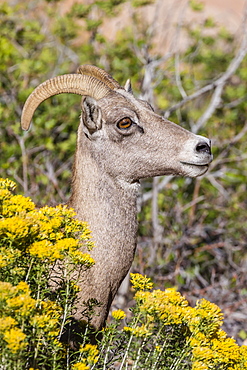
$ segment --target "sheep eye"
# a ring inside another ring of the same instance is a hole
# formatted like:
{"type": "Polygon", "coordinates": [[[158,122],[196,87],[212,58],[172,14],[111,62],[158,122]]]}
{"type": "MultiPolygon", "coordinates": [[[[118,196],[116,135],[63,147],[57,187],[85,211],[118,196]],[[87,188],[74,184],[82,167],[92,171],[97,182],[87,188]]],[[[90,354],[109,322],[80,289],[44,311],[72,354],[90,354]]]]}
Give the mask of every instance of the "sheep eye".
{"type": "Polygon", "coordinates": [[[133,123],[133,121],[129,118],[127,117],[122,119],[117,123],[117,127],[122,130],[128,129],[133,123]]]}

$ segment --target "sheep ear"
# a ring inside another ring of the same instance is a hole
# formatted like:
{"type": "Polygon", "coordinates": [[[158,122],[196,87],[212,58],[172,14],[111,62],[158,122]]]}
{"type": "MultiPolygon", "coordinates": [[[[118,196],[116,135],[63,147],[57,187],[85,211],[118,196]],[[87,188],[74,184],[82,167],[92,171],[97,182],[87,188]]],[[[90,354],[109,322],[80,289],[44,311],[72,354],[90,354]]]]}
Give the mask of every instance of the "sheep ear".
{"type": "Polygon", "coordinates": [[[101,109],[98,105],[96,100],[91,97],[87,96],[82,102],[82,109],[81,120],[83,124],[83,129],[86,135],[91,138],[91,137],[94,133],[102,128],[102,116],[101,109]]]}
{"type": "Polygon", "coordinates": [[[133,95],[133,92],[130,79],[128,79],[125,84],[124,88],[125,90],[133,95]]]}

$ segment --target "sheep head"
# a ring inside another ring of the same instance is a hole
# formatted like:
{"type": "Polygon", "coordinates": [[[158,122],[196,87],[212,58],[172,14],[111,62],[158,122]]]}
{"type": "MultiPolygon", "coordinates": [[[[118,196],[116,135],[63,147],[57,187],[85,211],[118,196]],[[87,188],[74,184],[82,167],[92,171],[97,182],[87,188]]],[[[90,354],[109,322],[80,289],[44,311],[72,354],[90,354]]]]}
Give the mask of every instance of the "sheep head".
{"type": "Polygon", "coordinates": [[[53,78],[39,85],[28,98],[24,107],[21,122],[23,129],[28,130],[34,112],[38,105],[51,96],[63,93],[73,93],[83,96],[82,105],[81,123],[79,129],[77,150],[80,150],[80,143],[83,136],[87,138],[90,149],[97,160],[111,176],[130,182],[135,182],[142,178],[170,174],[181,175],[195,177],[205,173],[212,158],[209,140],[203,137],[194,134],[156,114],[147,102],[134,98],[129,82],[124,89],[106,72],[96,67],[87,65],[79,67],[77,74],[64,75],[53,78]]]}

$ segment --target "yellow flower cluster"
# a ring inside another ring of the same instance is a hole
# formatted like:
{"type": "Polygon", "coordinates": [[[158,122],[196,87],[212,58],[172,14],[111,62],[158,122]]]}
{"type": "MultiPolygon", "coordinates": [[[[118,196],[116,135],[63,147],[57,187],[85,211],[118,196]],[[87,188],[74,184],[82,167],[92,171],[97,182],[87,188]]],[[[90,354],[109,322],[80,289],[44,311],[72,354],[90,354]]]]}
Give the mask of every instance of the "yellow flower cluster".
{"type": "Polygon", "coordinates": [[[14,195],[12,196],[7,198],[4,203],[3,214],[3,216],[7,217],[11,217],[22,211],[20,210],[25,210],[25,212],[31,211],[35,209],[35,205],[30,198],[26,197],[24,197],[21,195],[14,195]]]}
{"type": "Polygon", "coordinates": [[[130,273],[131,278],[131,282],[134,290],[138,291],[141,290],[141,291],[146,290],[151,290],[153,287],[153,283],[152,283],[150,278],[147,277],[137,273],[130,273]]]}
{"type": "Polygon", "coordinates": [[[192,355],[193,365],[192,370],[198,370],[199,366],[207,368],[220,368],[224,365],[229,367],[226,368],[241,369],[240,365],[242,361],[242,349],[238,346],[233,338],[225,338],[224,340],[220,340],[216,338],[212,338],[204,336],[202,339],[199,335],[198,339],[194,338],[190,340],[190,344],[192,348],[192,355]]]}
{"type": "Polygon", "coordinates": [[[5,240],[10,242],[11,243],[16,245],[16,244],[20,245],[25,244],[30,232],[31,232],[30,228],[32,227],[31,223],[19,216],[14,216],[10,218],[2,218],[0,221],[0,234],[1,240],[5,240]]]}
{"type": "MultiPolygon", "coordinates": [[[[245,345],[244,345],[240,347],[240,355],[241,359],[240,360],[242,367],[243,370],[246,369],[247,369],[247,346],[245,345]]],[[[235,366],[235,370],[239,370],[236,368],[235,366]]]]}
{"type": "Polygon", "coordinates": [[[72,367],[72,370],[89,370],[91,366],[97,363],[98,359],[99,350],[98,350],[96,345],[86,344],[85,346],[81,346],[80,351],[81,355],[83,355],[87,357],[83,357],[80,362],[75,363],[72,367]]]}
{"type": "Polygon", "coordinates": [[[18,311],[21,316],[24,317],[29,316],[34,308],[35,308],[36,302],[32,297],[31,299],[29,287],[25,282],[21,282],[16,286],[12,286],[12,284],[7,282],[0,282],[0,300],[2,308],[6,315],[10,315],[14,310],[18,311]]]}
{"type": "Polygon", "coordinates": [[[125,327],[122,329],[126,332],[128,332],[136,337],[146,337],[152,335],[152,331],[149,331],[149,330],[146,325],[143,324],[139,326],[134,327],[136,328],[129,327],[125,327]]]}
{"type": "Polygon", "coordinates": [[[30,199],[20,195],[13,195],[11,191],[15,188],[15,184],[9,180],[0,179],[0,259],[0,268],[15,264],[17,254],[20,257],[20,250],[31,255],[30,256],[49,263],[53,262],[57,259],[63,260],[68,259],[74,264],[78,264],[83,265],[87,268],[93,265],[94,261],[88,253],[84,253],[80,251],[80,247],[86,247],[89,251],[93,246],[89,229],[87,224],[76,219],[75,214],[73,210],[61,205],[54,207],[44,207],[40,209],[35,209],[35,205],[30,199]]]}
{"type": "Polygon", "coordinates": [[[78,362],[73,365],[72,366],[72,370],[88,370],[90,369],[89,366],[88,367],[85,363],[79,362],[78,362]]]}
{"type": "Polygon", "coordinates": [[[11,248],[12,247],[0,247],[0,269],[5,267],[8,265],[14,265],[15,261],[21,256],[21,252],[19,250],[11,248]]]}
{"type": "Polygon", "coordinates": [[[190,307],[186,299],[178,292],[172,288],[161,291],[162,290],[146,291],[140,288],[145,286],[147,279],[144,275],[144,283],[142,284],[141,276],[138,276],[134,281],[136,292],[134,297],[137,303],[137,309],[140,321],[132,327],[124,327],[124,331],[132,334],[137,337],[153,335],[157,330],[157,326],[174,328],[178,335],[185,335],[185,342],[189,352],[192,363],[192,370],[228,369],[235,370],[246,369],[247,357],[247,346],[238,347],[234,339],[228,338],[225,332],[220,328],[223,322],[223,314],[218,306],[204,299],[199,300],[194,308],[190,307]]]}
{"type": "Polygon", "coordinates": [[[205,299],[200,299],[202,300],[197,301],[195,309],[196,314],[195,318],[191,321],[190,325],[190,329],[193,330],[194,327],[200,326],[200,331],[204,333],[204,327],[206,333],[212,335],[216,332],[223,323],[223,314],[218,306],[210,302],[205,299]]]}
{"type": "Polygon", "coordinates": [[[120,309],[116,310],[115,309],[112,313],[112,317],[116,320],[121,320],[125,318],[126,316],[125,312],[120,309]]]}
{"type": "Polygon", "coordinates": [[[15,190],[16,186],[15,182],[11,181],[10,179],[6,179],[0,178],[0,187],[1,191],[2,191],[6,190],[8,194],[9,192],[10,190],[11,192],[15,190]]]}
{"type": "Polygon", "coordinates": [[[0,282],[0,344],[3,339],[3,344],[2,349],[5,345],[13,354],[25,348],[27,344],[26,340],[26,335],[23,331],[23,320],[28,320],[32,327],[32,333],[36,330],[54,338],[59,334],[59,320],[62,313],[61,307],[54,302],[36,300],[31,297],[30,289],[27,283],[21,282],[15,286],[7,282],[0,282]]]}
{"type": "Polygon", "coordinates": [[[27,344],[24,340],[25,340],[26,336],[22,331],[21,329],[14,327],[16,328],[12,328],[4,332],[4,339],[6,342],[8,347],[12,353],[15,353],[25,348],[27,344]]]}
{"type": "Polygon", "coordinates": [[[33,315],[30,320],[31,325],[37,329],[38,332],[40,330],[48,336],[55,337],[59,334],[59,328],[60,320],[59,320],[62,314],[62,310],[60,306],[58,306],[55,302],[49,301],[41,301],[37,310],[37,314],[33,315]]]}
{"type": "Polygon", "coordinates": [[[97,345],[86,344],[85,346],[80,348],[80,352],[86,355],[87,356],[86,360],[89,364],[93,364],[97,363],[98,359],[99,350],[97,349],[97,345]]]}
{"type": "Polygon", "coordinates": [[[76,264],[82,265],[86,267],[90,267],[94,265],[95,263],[94,259],[87,253],[83,253],[79,250],[74,250],[69,253],[69,255],[73,263],[76,264]]]}
{"type": "Polygon", "coordinates": [[[0,317],[0,332],[2,333],[17,325],[17,321],[13,318],[9,316],[3,316],[5,317],[0,317]]]}
{"type": "Polygon", "coordinates": [[[241,369],[240,364],[243,364],[243,360],[241,353],[244,347],[239,347],[233,338],[228,338],[226,334],[220,327],[223,322],[223,314],[218,306],[202,298],[196,305],[188,322],[188,326],[191,332],[190,338],[188,338],[188,342],[192,350],[193,370],[196,370],[202,368],[221,368],[223,365],[230,369],[241,369]]]}
{"type": "Polygon", "coordinates": [[[0,282],[0,342],[2,340],[6,343],[6,347],[13,353],[20,351],[25,348],[27,344],[25,340],[26,336],[24,332],[20,329],[20,323],[24,317],[26,318],[31,315],[35,307],[36,302],[30,297],[30,293],[29,288],[27,284],[23,282],[19,283],[17,286],[13,286],[9,283],[5,282],[0,282]],[[17,317],[12,317],[14,312],[18,313],[17,317]]]}
{"type": "Polygon", "coordinates": [[[162,320],[165,325],[177,324],[181,324],[186,314],[187,317],[188,313],[187,309],[188,307],[188,303],[183,296],[173,288],[171,288],[164,291],[159,290],[155,290],[151,292],[138,291],[135,295],[135,298],[139,306],[140,311],[148,316],[148,318],[151,322],[154,319],[162,320]]]}

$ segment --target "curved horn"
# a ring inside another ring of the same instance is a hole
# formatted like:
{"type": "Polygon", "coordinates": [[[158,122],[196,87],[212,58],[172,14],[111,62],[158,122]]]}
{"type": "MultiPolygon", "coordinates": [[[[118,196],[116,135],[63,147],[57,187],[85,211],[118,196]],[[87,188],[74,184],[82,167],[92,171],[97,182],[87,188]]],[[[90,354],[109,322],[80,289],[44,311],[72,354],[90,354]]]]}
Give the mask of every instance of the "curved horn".
{"type": "Polygon", "coordinates": [[[105,83],[108,87],[114,90],[115,89],[123,89],[121,86],[113,77],[103,70],[102,69],[95,66],[89,65],[82,65],[77,69],[77,73],[80,74],[90,75],[100,80],[105,83]]]}
{"type": "Polygon", "coordinates": [[[21,125],[24,130],[28,130],[29,129],[32,117],[37,107],[45,100],[52,96],[57,95],[63,93],[70,93],[77,94],[82,96],[89,95],[97,100],[102,98],[110,94],[112,90],[101,81],[92,76],[86,75],[72,74],[68,74],[55,77],[48,80],[39,85],[30,95],[26,101],[22,112],[21,121],[21,125]]]}

